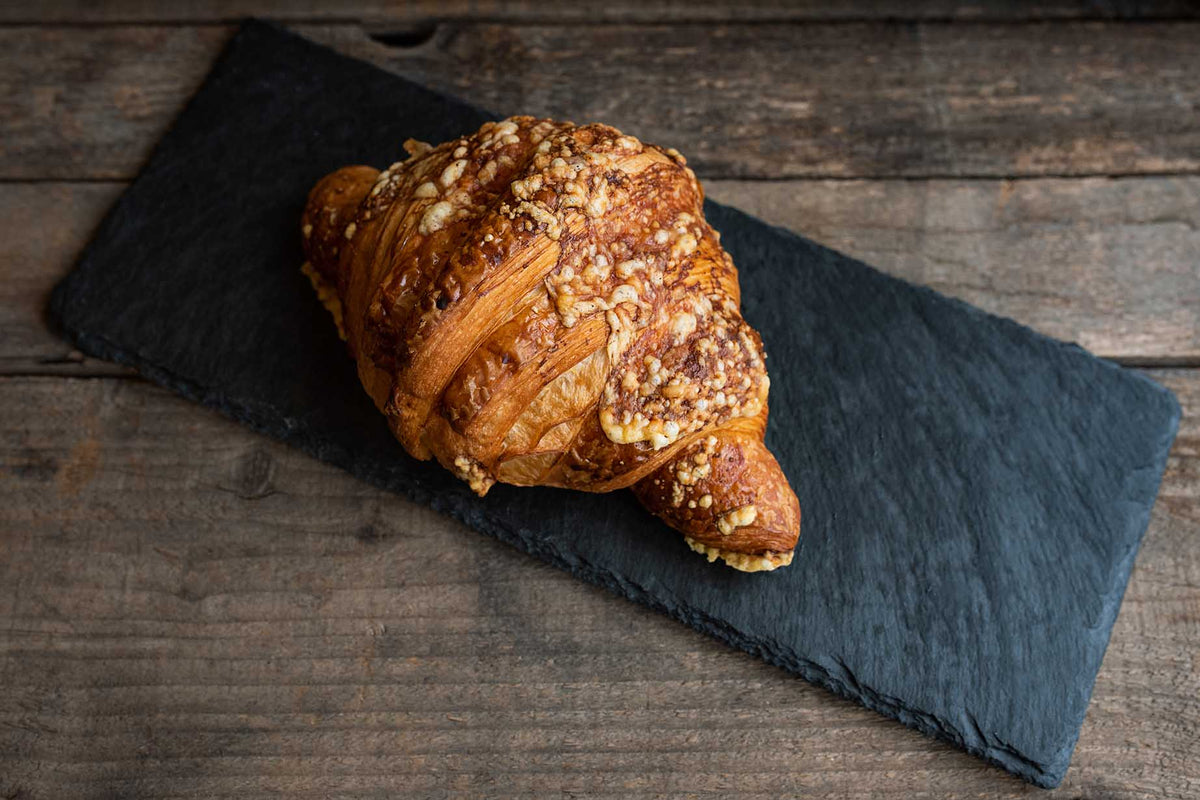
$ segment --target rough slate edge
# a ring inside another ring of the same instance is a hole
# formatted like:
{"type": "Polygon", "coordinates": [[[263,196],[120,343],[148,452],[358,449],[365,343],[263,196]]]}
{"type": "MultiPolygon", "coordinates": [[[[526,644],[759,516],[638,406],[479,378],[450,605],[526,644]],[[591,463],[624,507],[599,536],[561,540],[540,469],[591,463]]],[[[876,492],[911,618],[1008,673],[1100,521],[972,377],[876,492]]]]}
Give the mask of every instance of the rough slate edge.
{"type": "MultiPolygon", "coordinates": [[[[357,463],[349,451],[325,441],[270,408],[257,408],[155,364],[141,354],[103,337],[79,330],[71,325],[72,304],[80,299],[72,284],[83,281],[76,269],[55,288],[50,303],[50,318],[82,352],[136,368],[142,376],[191,400],[216,409],[228,417],[341,468],[370,483],[430,507],[592,583],[640,603],[866,707],[955,746],[1047,789],[1058,785],[1065,774],[1079,734],[1079,728],[1053,759],[1044,763],[1032,760],[977,729],[964,731],[935,716],[859,684],[848,670],[834,671],[801,656],[775,641],[765,642],[703,612],[671,602],[619,574],[532,537],[527,531],[510,527],[478,506],[459,506],[452,495],[444,496],[431,489],[418,477],[399,482],[391,478],[386,468],[357,463]]],[[[1007,318],[999,317],[925,287],[887,275],[888,279],[941,302],[949,301],[974,316],[996,320],[1037,339],[1087,355],[1107,369],[1142,382],[1167,399],[1172,409],[1156,469],[1155,495],[1160,484],[1169,449],[1180,420],[1180,407],[1171,392],[1143,375],[1095,357],[1077,345],[1054,340],[1007,318]]],[[[273,24],[251,19],[231,39],[214,64],[201,90],[220,72],[244,38],[256,35],[282,36],[332,52],[273,24]]],[[[1153,508],[1147,504],[1136,521],[1140,532],[1116,567],[1112,614],[1114,621],[1153,508]]],[[[770,225],[734,209],[706,200],[707,205],[765,226],[805,247],[845,257],[782,228],[770,225]]],[[[98,227],[94,238],[99,238],[128,201],[124,193],[98,227]]],[[[151,154],[150,162],[177,133],[174,124],[151,154]]],[[[333,53],[336,58],[375,69],[355,59],[333,53]]],[[[452,102],[470,106],[461,100],[438,93],[452,102]]],[[[851,258],[857,269],[873,269],[851,258]]],[[[145,174],[143,170],[129,189],[135,188],[145,174]]],[[[1086,687],[1088,701],[1095,682],[1086,687]]],[[[389,72],[397,82],[406,79],[389,72]]]]}
{"type": "MultiPolygon", "coordinates": [[[[663,599],[620,575],[530,537],[525,531],[508,527],[475,506],[458,506],[424,487],[418,478],[401,483],[389,481],[385,471],[372,472],[350,469],[354,459],[339,448],[331,449],[285,421],[285,433],[277,428],[278,417],[269,411],[265,413],[176,375],[99,336],[73,330],[64,322],[64,332],[84,353],[136,368],[142,376],[188,399],[214,409],[257,432],[271,436],[318,459],[342,468],[367,482],[427,506],[578,577],[673,618],[823,688],[932,737],[947,742],[1043,788],[1056,788],[1064,777],[1079,734],[1065,745],[1060,760],[1041,765],[1002,745],[978,746],[975,742],[988,739],[979,731],[965,733],[928,713],[906,705],[898,699],[880,695],[847,675],[833,675],[829,670],[789,650],[776,649],[698,610],[666,603],[663,599]]],[[[1141,534],[1119,565],[1116,573],[1121,596],[1114,607],[1118,610],[1142,539],[1141,534]]],[[[1173,439],[1180,419],[1179,405],[1170,391],[1139,374],[1143,380],[1166,393],[1175,405],[1168,438],[1173,439]]],[[[55,289],[51,311],[61,320],[70,314],[61,301],[63,283],[55,289]]],[[[1143,536],[1152,510],[1147,506],[1142,526],[1143,536]]],[[[1113,370],[1122,368],[1105,361],[1113,370]]]]}

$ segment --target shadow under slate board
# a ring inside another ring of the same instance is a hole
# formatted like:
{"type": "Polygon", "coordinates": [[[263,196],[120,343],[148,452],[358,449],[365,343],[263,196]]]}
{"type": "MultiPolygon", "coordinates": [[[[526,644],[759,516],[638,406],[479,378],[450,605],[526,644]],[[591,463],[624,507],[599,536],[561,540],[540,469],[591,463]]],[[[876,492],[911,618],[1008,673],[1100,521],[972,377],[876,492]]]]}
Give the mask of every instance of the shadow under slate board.
{"type": "Polygon", "coordinates": [[[708,202],[706,212],[740,269],[745,317],[763,334],[772,381],[769,440],[804,507],[803,530],[794,565],[771,574],[745,574],[703,560],[624,492],[609,496],[499,486],[481,500],[441,467],[408,459],[366,396],[328,317],[300,272],[299,216],[309,188],[326,172],[349,163],[388,164],[402,157],[401,143],[408,137],[437,142],[471,131],[495,116],[254,20],[242,27],[140,175],[111,211],[74,271],[56,290],[51,307],[64,331],[87,353],[132,365],[149,378],[370,481],[413,498],[584,578],[658,610],[928,734],[940,737],[1044,787],[1058,784],[1068,765],[1178,422],[1179,408],[1168,390],[1071,346],[898,279],[730,208],[708,202]]]}

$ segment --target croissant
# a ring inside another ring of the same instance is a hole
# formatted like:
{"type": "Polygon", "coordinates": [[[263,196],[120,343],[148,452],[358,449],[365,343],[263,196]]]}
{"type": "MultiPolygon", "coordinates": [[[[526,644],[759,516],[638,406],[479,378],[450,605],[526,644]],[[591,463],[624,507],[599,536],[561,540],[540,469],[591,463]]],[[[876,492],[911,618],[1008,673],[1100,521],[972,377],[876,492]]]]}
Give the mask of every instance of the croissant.
{"type": "Polygon", "coordinates": [[[301,222],[307,273],[355,359],[360,380],[408,453],[419,459],[436,458],[482,497],[496,481],[604,492],[630,487],[644,506],[682,534],[693,550],[743,571],[771,570],[790,563],[799,534],[800,504],[764,441],[769,383],[760,336],[741,318],[737,269],[702,214],[703,191],[680,153],[644,143],[604,124],[583,125],[522,116],[483,125],[476,133],[436,146],[408,140],[408,159],[382,170],[352,165],[325,176],[311,191],[301,222]]]}

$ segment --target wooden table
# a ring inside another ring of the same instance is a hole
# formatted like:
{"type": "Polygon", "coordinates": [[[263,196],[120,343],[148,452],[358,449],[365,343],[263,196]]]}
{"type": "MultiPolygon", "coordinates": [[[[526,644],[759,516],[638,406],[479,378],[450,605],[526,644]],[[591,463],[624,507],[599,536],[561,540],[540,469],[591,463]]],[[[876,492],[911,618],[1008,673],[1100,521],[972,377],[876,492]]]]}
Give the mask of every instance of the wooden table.
{"type": "Polygon", "coordinates": [[[1054,797],[1200,797],[1200,20],[1194,3],[1163,2],[1121,19],[1119,5],[1068,0],[1026,7],[874,0],[790,5],[704,0],[658,6],[636,0],[558,7],[535,2],[365,3],[361,9],[280,1],[0,3],[0,708],[0,798],[602,796],[1016,797],[1041,790],[766,665],[193,406],[117,367],[72,353],[42,319],[47,295],[199,82],[242,14],[276,16],[307,36],[489,107],[610,123],[687,153],[711,194],[900,275],[1085,346],[1170,386],[1184,406],[1183,423],[1066,782],[1054,797]]]}

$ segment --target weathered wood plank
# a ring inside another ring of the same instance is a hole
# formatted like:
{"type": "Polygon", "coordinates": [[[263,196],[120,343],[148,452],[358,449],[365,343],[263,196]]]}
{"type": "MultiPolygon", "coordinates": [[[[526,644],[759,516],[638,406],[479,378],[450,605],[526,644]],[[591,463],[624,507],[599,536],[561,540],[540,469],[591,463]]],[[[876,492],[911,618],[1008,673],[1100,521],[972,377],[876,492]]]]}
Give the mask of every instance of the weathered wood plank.
{"type": "MultiPolygon", "coordinates": [[[[0,378],[0,697],[0,796],[172,797],[416,793],[500,797],[560,794],[643,797],[709,792],[762,797],[803,794],[846,797],[1025,797],[1031,789],[990,767],[802,683],[659,616],[587,586],[481,536],[138,381],[0,378]]],[[[1185,419],[1065,785],[1047,797],[1183,797],[1200,782],[1200,682],[1195,649],[1200,619],[1200,370],[1152,371],[1180,396],[1185,419]]]]}
{"type": "Polygon", "coordinates": [[[233,29],[221,26],[107,28],[0,28],[0,179],[66,179],[132,178],[170,123],[199,86],[233,29]]]}
{"type": "Polygon", "coordinates": [[[125,368],[83,356],[68,345],[49,325],[45,311],[53,285],[68,273],[102,217],[126,185],[117,183],[59,184],[0,184],[0,242],[5,242],[0,254],[0,374],[126,374],[125,368]]]}
{"type": "Polygon", "coordinates": [[[221,0],[217,3],[188,0],[148,3],[143,0],[120,0],[98,3],[81,0],[54,0],[36,3],[8,0],[0,1],[0,22],[48,23],[59,22],[171,22],[226,21],[255,16],[299,21],[354,20],[377,24],[407,24],[438,20],[479,19],[521,22],[681,22],[758,21],[905,20],[1020,21],[1062,19],[1174,19],[1200,16],[1196,5],[1185,0],[1161,0],[1135,3],[1087,0],[1059,0],[1055,2],[1028,2],[941,0],[915,3],[898,0],[856,0],[834,3],[813,0],[701,0],[654,2],[615,0],[599,4],[529,0],[409,0],[403,3],[368,0],[351,4],[314,0],[221,0]]]}
{"type": "MultiPolygon", "coordinates": [[[[1014,318],[1052,336],[1079,342],[1096,353],[1130,362],[1200,363],[1200,177],[1172,178],[999,181],[863,181],[707,182],[710,195],[863,259],[885,271],[1014,318]]],[[[45,323],[43,310],[53,284],[67,273],[91,232],[124,185],[115,183],[0,183],[0,240],[9,243],[0,260],[0,374],[111,374],[121,369],[76,355],[45,323]]]]}
{"type": "MultiPolygon", "coordinates": [[[[413,48],[389,47],[369,38],[358,25],[303,25],[297,30],[346,52],[499,111],[518,111],[584,120],[604,120],[653,141],[676,146],[689,156],[702,176],[727,178],[1099,175],[1200,172],[1200,131],[1194,123],[1200,100],[1200,23],[981,25],[862,23],[826,25],[523,25],[452,22],[441,25],[430,40],[413,48]]],[[[129,178],[200,81],[231,30],[224,26],[0,27],[0,109],[5,120],[0,154],[0,179],[129,178]]]]}
{"type": "Polygon", "coordinates": [[[711,196],[857,257],[889,273],[1012,318],[1057,338],[1074,341],[1099,354],[1132,362],[1168,359],[1200,365],[1200,178],[994,180],[715,182],[706,184],[711,196]]]}

